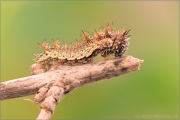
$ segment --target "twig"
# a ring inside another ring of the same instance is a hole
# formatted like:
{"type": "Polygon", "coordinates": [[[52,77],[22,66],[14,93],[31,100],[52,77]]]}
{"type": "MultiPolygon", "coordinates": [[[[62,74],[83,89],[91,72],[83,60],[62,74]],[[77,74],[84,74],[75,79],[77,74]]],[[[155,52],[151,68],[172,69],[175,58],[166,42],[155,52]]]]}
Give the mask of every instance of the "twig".
{"type": "Polygon", "coordinates": [[[53,81],[47,85],[43,86],[45,87],[40,88],[40,92],[37,93],[34,100],[35,103],[38,103],[42,101],[42,98],[44,98],[44,100],[42,104],[41,105],[41,109],[40,113],[37,118],[37,120],[48,119],[50,119],[51,116],[54,112],[56,104],[58,104],[58,103],[60,99],[64,94],[64,85],[60,83],[62,82],[60,81],[53,81]],[[49,87],[51,88],[48,91],[48,93],[46,89],[49,87]],[[47,93],[43,96],[40,94],[44,94],[45,92],[47,93]],[[51,84],[51,83],[55,83],[56,84],[51,84]]]}
{"type": "Polygon", "coordinates": [[[131,56],[124,56],[124,57],[113,59],[100,61],[95,63],[82,65],[80,66],[54,66],[52,70],[41,74],[29,76],[27,77],[16,79],[0,83],[0,100],[4,100],[14,98],[30,95],[37,93],[33,102],[38,103],[42,101],[44,102],[41,104],[41,111],[37,119],[50,119],[50,118],[54,111],[56,105],[64,94],[66,94],[83,85],[88,84],[99,81],[100,80],[109,78],[117,76],[128,73],[132,71],[139,70],[139,67],[143,60],[140,60],[131,56]]]}

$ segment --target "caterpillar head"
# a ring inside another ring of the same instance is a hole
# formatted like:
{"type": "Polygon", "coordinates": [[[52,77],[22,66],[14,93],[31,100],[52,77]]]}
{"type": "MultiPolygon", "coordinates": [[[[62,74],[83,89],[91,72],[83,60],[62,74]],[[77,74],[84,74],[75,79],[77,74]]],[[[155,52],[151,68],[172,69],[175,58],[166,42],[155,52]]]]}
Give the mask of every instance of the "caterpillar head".
{"type": "Polygon", "coordinates": [[[124,54],[127,49],[129,45],[128,39],[129,40],[130,39],[128,34],[130,30],[126,31],[119,32],[121,33],[119,35],[118,33],[115,40],[114,38],[114,42],[112,48],[113,52],[115,56],[116,57],[120,57],[124,54]]]}

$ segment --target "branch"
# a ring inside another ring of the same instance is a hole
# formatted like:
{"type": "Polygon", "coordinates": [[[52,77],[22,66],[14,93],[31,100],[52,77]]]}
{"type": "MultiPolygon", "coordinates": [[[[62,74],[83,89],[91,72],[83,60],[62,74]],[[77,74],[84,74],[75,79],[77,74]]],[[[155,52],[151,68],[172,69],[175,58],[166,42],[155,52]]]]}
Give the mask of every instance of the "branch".
{"type": "Polygon", "coordinates": [[[53,81],[54,80],[61,81],[64,85],[65,90],[65,94],[73,90],[74,89],[86,84],[88,84],[99,81],[100,80],[109,78],[125,74],[132,71],[139,70],[139,67],[143,60],[140,60],[131,56],[124,56],[124,57],[107,60],[105,60],[90,64],[86,64],[79,66],[58,66],[54,67],[54,70],[46,72],[41,74],[29,76],[28,77],[20,78],[0,83],[0,92],[1,92],[0,96],[0,100],[3,100],[31,95],[37,93],[40,88],[45,85],[53,81]]]}
{"type": "MultiPolygon", "coordinates": [[[[64,95],[83,85],[88,84],[99,81],[100,80],[105,79],[124,74],[137,70],[139,70],[140,64],[144,61],[138,59],[131,56],[124,56],[124,57],[108,60],[101,61],[94,63],[90,64],[86,64],[79,66],[73,66],[57,65],[51,66],[51,69],[47,72],[22,78],[12,80],[0,83],[0,100],[4,100],[14,98],[30,95],[37,93],[36,94],[33,102],[38,103],[42,102],[41,106],[41,110],[39,115],[36,120],[45,119],[49,120],[51,116],[54,112],[56,106],[62,97],[64,95]]],[[[38,68],[35,72],[38,73],[43,72],[46,70],[38,68]]]]}

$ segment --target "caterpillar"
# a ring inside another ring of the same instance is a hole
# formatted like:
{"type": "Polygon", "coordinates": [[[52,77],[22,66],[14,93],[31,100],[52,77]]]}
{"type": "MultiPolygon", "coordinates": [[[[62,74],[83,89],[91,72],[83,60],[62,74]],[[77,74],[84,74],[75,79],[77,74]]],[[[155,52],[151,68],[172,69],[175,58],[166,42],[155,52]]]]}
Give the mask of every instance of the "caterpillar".
{"type": "Polygon", "coordinates": [[[130,39],[128,34],[130,30],[125,31],[124,29],[116,31],[114,31],[114,29],[113,24],[108,26],[102,30],[98,31],[95,30],[94,36],[90,37],[86,32],[82,30],[82,37],[85,39],[80,42],[76,42],[75,45],[69,45],[69,46],[65,44],[61,45],[60,44],[59,40],[57,40],[52,43],[52,47],[48,45],[48,43],[47,42],[43,42],[40,46],[44,51],[41,53],[36,55],[34,59],[35,62],[39,65],[43,66],[50,65],[56,63],[62,65],[77,65],[81,65],[85,63],[91,63],[93,62],[93,58],[99,54],[101,54],[102,57],[106,58],[110,56],[110,55],[114,55],[116,57],[120,57],[124,54],[127,49],[129,45],[129,41],[128,40],[130,39]]]}

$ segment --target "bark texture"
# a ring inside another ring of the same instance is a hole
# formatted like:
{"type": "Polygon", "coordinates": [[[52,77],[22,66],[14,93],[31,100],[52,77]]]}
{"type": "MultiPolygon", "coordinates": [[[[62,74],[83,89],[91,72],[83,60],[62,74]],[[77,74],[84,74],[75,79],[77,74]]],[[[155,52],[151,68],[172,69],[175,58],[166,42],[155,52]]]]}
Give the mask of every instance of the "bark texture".
{"type": "Polygon", "coordinates": [[[90,64],[86,64],[77,66],[54,66],[52,70],[44,73],[25,77],[7,81],[3,82],[0,83],[0,92],[1,92],[0,96],[0,100],[4,100],[9,99],[31,95],[37,93],[40,88],[48,83],[49,83],[54,80],[58,80],[62,82],[64,84],[65,90],[66,93],[72,91],[73,89],[83,85],[98,81],[100,80],[118,76],[124,74],[128,73],[132,71],[139,70],[140,64],[144,61],[139,59],[131,56],[124,56],[124,57],[101,61],[90,64]]]}
{"type": "Polygon", "coordinates": [[[140,64],[144,61],[138,59],[131,56],[123,56],[125,57],[111,59],[109,60],[105,60],[97,62],[91,64],[87,64],[76,66],[55,65],[48,71],[44,73],[39,74],[17,79],[11,80],[4,82],[0,83],[0,100],[5,100],[29,95],[36,94],[34,100],[35,103],[39,103],[42,102],[41,106],[41,110],[39,115],[36,120],[43,119],[50,119],[51,115],[54,113],[55,107],[58,103],[62,97],[64,95],[83,85],[92,83],[97,81],[114,77],[128,73],[137,70],[139,70],[140,64]]]}

